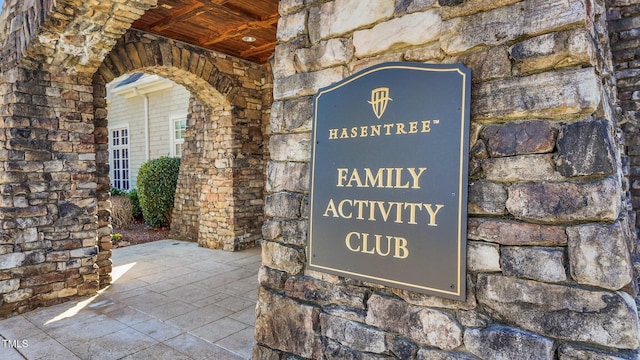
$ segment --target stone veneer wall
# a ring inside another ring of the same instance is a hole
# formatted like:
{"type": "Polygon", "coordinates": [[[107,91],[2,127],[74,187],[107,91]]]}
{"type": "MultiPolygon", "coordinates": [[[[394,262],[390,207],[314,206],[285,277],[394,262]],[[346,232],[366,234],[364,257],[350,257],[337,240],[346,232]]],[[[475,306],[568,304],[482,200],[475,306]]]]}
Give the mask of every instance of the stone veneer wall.
{"type": "Polygon", "coordinates": [[[189,100],[187,123],[181,163],[182,176],[179,176],[176,189],[170,234],[172,238],[190,241],[197,241],[200,215],[200,185],[199,174],[204,174],[206,162],[199,163],[198,159],[203,159],[203,148],[205,132],[204,128],[207,117],[205,109],[193,95],[189,100]],[[193,192],[199,196],[192,196],[193,192]]]}
{"type": "Polygon", "coordinates": [[[610,36],[613,59],[619,97],[624,119],[621,126],[624,130],[626,136],[627,152],[630,159],[630,178],[633,207],[636,212],[636,226],[640,225],[637,214],[640,209],[640,96],[640,2],[631,0],[608,0],[607,9],[608,28],[610,36]]]}
{"type": "Polygon", "coordinates": [[[324,1],[281,0],[277,50],[273,61],[274,89],[267,170],[263,255],[257,311],[255,359],[323,358],[334,359],[626,359],[637,358],[640,335],[636,302],[637,288],[632,260],[637,248],[625,169],[624,139],[618,124],[620,120],[603,1],[485,0],[346,0],[324,1]],[[440,63],[462,62],[473,71],[468,222],[467,301],[458,302],[312,271],[305,268],[312,96],[319,89],[378,62],[409,61],[440,63]]]}

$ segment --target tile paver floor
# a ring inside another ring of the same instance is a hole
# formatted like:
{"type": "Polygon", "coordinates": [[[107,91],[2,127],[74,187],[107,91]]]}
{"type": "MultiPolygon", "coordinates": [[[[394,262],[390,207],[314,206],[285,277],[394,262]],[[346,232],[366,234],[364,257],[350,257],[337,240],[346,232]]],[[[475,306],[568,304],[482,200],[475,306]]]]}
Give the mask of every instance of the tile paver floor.
{"type": "Polygon", "coordinates": [[[0,321],[0,360],[24,359],[63,360],[84,359],[250,359],[254,341],[253,334],[258,284],[257,275],[261,261],[259,248],[233,253],[196,247],[197,243],[169,240],[155,242],[114,249],[113,254],[113,284],[96,295],[46,308],[41,308],[24,314],[0,321]]]}

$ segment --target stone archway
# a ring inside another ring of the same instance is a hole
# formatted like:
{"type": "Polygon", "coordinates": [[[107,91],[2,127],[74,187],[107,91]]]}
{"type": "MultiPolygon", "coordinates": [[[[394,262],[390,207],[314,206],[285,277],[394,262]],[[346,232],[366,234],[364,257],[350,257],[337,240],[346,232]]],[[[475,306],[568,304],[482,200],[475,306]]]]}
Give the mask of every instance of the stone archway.
{"type": "Polygon", "coordinates": [[[197,214],[197,236],[201,245],[235,251],[250,246],[260,237],[263,175],[263,157],[259,145],[243,143],[245,139],[261,140],[262,122],[268,115],[264,101],[270,99],[269,77],[260,66],[224,55],[211,53],[162,38],[127,30],[134,21],[155,4],[156,0],[89,3],[44,0],[36,2],[12,2],[6,4],[0,20],[0,56],[0,167],[7,170],[0,175],[0,272],[0,317],[64,301],[74,296],[91,294],[110,282],[111,252],[109,213],[108,141],[105,84],[116,76],[133,71],[151,72],[178,81],[196,95],[211,120],[200,143],[203,149],[199,160],[180,171],[198,175],[196,182],[185,184],[184,194],[217,193],[215,202],[206,196],[200,200],[209,207],[197,214]],[[215,169],[213,176],[206,177],[203,170],[208,165],[215,169]],[[212,100],[220,106],[208,106],[212,100]]]}
{"type": "Polygon", "coordinates": [[[186,87],[196,99],[191,106],[191,126],[187,135],[187,144],[179,184],[177,206],[172,227],[176,236],[198,241],[201,246],[224,249],[232,251],[252,246],[259,237],[262,209],[263,166],[262,133],[263,110],[270,106],[263,106],[264,89],[270,80],[262,67],[255,64],[197,48],[131,29],[116,45],[99,69],[94,80],[98,83],[105,83],[127,72],[140,71],[160,75],[186,87]]]}

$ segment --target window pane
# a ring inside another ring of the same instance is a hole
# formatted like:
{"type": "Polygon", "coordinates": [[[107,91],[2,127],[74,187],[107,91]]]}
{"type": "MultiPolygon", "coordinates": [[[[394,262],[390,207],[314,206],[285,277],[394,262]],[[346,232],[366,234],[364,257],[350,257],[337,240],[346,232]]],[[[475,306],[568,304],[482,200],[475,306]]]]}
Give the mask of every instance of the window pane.
{"type": "Polygon", "coordinates": [[[183,119],[179,120],[175,120],[174,123],[174,137],[176,140],[179,139],[183,139],[185,135],[186,125],[186,119],[183,119]]]}
{"type": "Polygon", "coordinates": [[[129,164],[128,129],[118,129],[112,131],[113,138],[112,141],[112,157],[110,160],[113,171],[113,186],[122,190],[129,190],[129,164]]]}

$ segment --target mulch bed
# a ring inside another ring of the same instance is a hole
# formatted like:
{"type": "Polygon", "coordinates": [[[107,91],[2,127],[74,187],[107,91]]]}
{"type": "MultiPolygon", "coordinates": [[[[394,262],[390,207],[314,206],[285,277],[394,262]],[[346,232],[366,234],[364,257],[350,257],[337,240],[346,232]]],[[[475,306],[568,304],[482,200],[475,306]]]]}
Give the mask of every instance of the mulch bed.
{"type": "Polygon", "coordinates": [[[113,233],[118,233],[122,235],[121,240],[112,242],[114,248],[145,243],[165,239],[169,239],[169,228],[164,227],[162,228],[149,228],[143,221],[139,221],[121,228],[114,226],[113,229],[113,233]]]}

